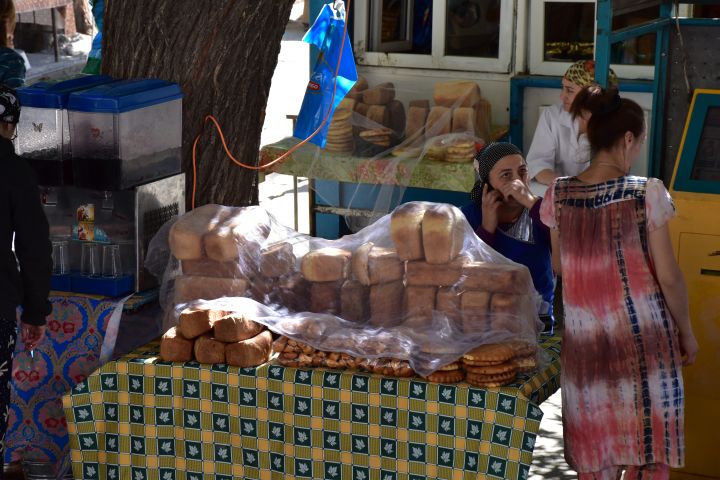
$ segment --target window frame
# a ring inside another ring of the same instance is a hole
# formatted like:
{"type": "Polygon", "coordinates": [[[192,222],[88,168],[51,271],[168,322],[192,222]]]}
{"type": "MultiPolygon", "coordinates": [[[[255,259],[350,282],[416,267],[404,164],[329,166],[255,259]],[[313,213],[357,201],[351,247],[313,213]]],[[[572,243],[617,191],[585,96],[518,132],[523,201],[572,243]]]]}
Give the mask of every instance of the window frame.
{"type": "Polygon", "coordinates": [[[368,51],[369,41],[368,34],[371,15],[368,0],[356,0],[354,15],[354,41],[353,47],[358,65],[364,65],[449,70],[506,73],[512,72],[515,43],[515,0],[500,0],[500,25],[498,58],[486,58],[445,55],[446,39],[447,0],[433,1],[432,41],[430,54],[415,54],[368,51]]]}

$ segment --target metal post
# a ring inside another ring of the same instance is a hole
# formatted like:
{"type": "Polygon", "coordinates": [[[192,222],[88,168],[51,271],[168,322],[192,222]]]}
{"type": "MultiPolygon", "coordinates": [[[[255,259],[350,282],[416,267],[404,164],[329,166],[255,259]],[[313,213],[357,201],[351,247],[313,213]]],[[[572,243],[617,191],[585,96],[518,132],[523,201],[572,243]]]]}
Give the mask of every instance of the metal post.
{"type": "Polygon", "coordinates": [[[596,13],[596,25],[597,31],[595,45],[595,79],[598,84],[604,88],[607,88],[609,75],[611,50],[612,22],[613,15],[612,0],[597,0],[596,13]]]}
{"type": "Polygon", "coordinates": [[[57,24],[55,12],[56,8],[51,8],[50,11],[53,34],[54,50],[54,54],[55,62],[59,62],[59,51],[57,31],[57,24]]]}
{"type": "MultiPolygon", "coordinates": [[[[653,103],[652,109],[653,119],[649,134],[650,141],[649,150],[649,172],[653,177],[662,178],[663,166],[665,110],[665,97],[667,85],[667,72],[669,49],[670,26],[668,25],[658,30],[656,34],[656,44],[654,78],[653,103]]],[[[660,19],[671,18],[673,7],[669,0],[660,5],[660,19]]]]}

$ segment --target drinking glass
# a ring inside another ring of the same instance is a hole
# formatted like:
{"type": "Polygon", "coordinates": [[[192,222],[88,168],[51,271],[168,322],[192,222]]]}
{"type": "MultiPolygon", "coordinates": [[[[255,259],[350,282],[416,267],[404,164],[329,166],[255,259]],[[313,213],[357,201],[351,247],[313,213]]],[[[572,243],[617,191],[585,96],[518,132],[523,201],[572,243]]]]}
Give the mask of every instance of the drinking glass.
{"type": "Polygon", "coordinates": [[[99,276],[101,271],[100,256],[100,249],[98,244],[91,242],[86,242],[82,244],[81,257],[81,275],[91,277],[95,277],[99,276]]]}
{"type": "Polygon", "coordinates": [[[65,240],[56,240],[52,242],[52,254],[53,268],[52,273],[56,275],[63,275],[69,273],[69,262],[68,253],[69,243],[65,240]]]}
{"type": "Polygon", "coordinates": [[[119,244],[109,244],[103,246],[103,266],[102,273],[103,277],[110,277],[114,278],[120,276],[122,272],[119,244]]]}

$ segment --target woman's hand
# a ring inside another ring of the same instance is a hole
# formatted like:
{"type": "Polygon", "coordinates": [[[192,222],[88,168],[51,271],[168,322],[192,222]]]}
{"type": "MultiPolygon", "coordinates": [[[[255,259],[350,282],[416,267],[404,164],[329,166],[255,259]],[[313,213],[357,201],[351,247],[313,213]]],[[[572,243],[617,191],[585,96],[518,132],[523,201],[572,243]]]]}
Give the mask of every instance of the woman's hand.
{"type": "Polygon", "coordinates": [[[498,225],[498,211],[503,202],[503,197],[501,193],[495,190],[488,191],[488,183],[484,183],[482,195],[482,226],[485,231],[489,233],[494,233],[498,225]]]}
{"type": "Polygon", "coordinates": [[[699,345],[693,333],[691,332],[688,334],[680,334],[679,339],[681,354],[683,357],[683,365],[688,366],[692,365],[696,360],[697,354],[699,350],[699,345]]]}
{"type": "Polygon", "coordinates": [[[538,199],[538,197],[534,196],[527,185],[522,180],[517,179],[503,185],[500,189],[500,191],[505,199],[509,199],[512,198],[521,205],[526,208],[531,209],[532,207],[538,199]]]}
{"type": "Polygon", "coordinates": [[[22,323],[21,328],[21,338],[26,349],[27,350],[34,350],[39,342],[41,341],[45,333],[46,328],[45,325],[39,326],[22,323]]]}

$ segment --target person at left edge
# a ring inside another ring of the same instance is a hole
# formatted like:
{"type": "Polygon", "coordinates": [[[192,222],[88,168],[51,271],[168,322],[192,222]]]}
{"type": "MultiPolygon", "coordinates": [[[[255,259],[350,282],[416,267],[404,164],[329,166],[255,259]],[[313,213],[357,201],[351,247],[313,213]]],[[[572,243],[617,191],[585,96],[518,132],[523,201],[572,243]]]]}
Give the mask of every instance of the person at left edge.
{"type": "Polygon", "coordinates": [[[539,214],[542,198],[534,195],[530,190],[528,168],[522,153],[516,146],[509,143],[500,142],[489,144],[475,156],[475,166],[477,174],[477,180],[470,194],[472,202],[461,209],[476,234],[488,245],[511,260],[527,266],[531,274],[535,288],[541,296],[543,300],[538,312],[545,326],[545,333],[552,334],[555,322],[553,315],[553,305],[555,284],[552,263],[550,233],[549,228],[540,221],[539,214]]]}
{"type": "MultiPolygon", "coordinates": [[[[16,308],[22,306],[21,325],[21,336],[27,350],[33,350],[45,334],[46,316],[52,311],[48,298],[52,269],[51,248],[48,222],[41,206],[38,189],[32,169],[24,160],[16,155],[12,143],[20,114],[20,107],[15,91],[4,85],[0,85],[0,163],[3,173],[0,177],[0,222],[2,249],[0,263],[0,439],[4,439],[7,426],[13,351],[17,335],[16,308]]],[[[0,470],[1,474],[4,444],[0,442],[0,470]]]]}

